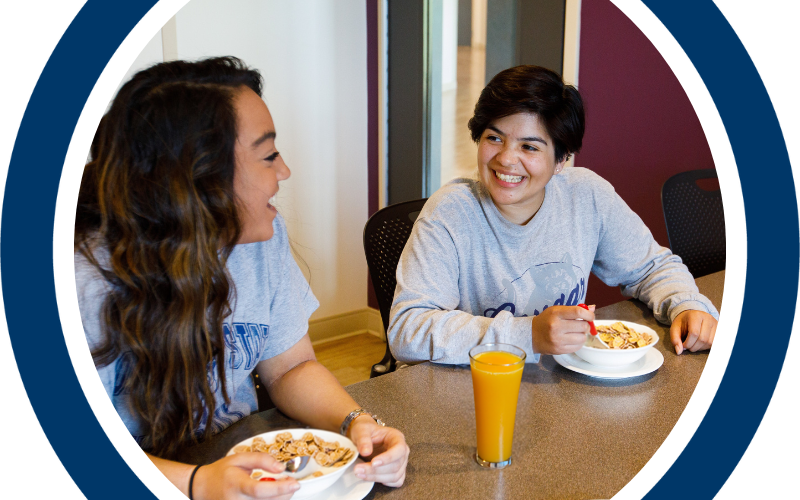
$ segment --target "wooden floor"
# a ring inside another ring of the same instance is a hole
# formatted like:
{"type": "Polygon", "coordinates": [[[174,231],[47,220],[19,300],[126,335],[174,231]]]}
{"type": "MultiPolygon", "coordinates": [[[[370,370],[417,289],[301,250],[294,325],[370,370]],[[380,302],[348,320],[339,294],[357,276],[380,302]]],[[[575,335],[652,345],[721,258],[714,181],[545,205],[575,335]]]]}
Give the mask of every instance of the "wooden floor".
{"type": "Polygon", "coordinates": [[[342,339],[313,344],[318,361],[332,372],[339,382],[344,386],[369,379],[372,365],[380,361],[384,356],[386,345],[382,339],[369,333],[364,333],[342,339]]]}

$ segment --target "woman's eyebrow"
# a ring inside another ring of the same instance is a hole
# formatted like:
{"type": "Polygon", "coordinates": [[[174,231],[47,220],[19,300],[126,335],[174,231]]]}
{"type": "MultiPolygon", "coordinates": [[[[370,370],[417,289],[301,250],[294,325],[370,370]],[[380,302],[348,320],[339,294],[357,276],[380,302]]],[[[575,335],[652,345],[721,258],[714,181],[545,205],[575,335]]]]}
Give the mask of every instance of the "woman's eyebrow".
{"type": "Polygon", "coordinates": [[[270,131],[263,134],[257,139],[254,142],[251,147],[254,148],[258,147],[260,145],[267,140],[276,138],[276,132],[272,131],[270,131]]]}
{"type": "Polygon", "coordinates": [[[525,137],[517,139],[520,141],[527,142],[539,142],[545,145],[546,147],[547,143],[547,142],[543,139],[537,136],[532,136],[534,137],[525,137]]]}
{"type": "MultiPolygon", "coordinates": [[[[547,142],[543,138],[536,136],[528,137],[517,138],[518,141],[529,142],[540,142],[546,146],[547,142]]],[[[506,134],[496,127],[492,125],[488,125],[487,128],[501,135],[505,136],[506,134]]]]}
{"type": "Polygon", "coordinates": [[[492,125],[488,125],[487,128],[497,133],[505,136],[506,134],[496,127],[492,125]]]}

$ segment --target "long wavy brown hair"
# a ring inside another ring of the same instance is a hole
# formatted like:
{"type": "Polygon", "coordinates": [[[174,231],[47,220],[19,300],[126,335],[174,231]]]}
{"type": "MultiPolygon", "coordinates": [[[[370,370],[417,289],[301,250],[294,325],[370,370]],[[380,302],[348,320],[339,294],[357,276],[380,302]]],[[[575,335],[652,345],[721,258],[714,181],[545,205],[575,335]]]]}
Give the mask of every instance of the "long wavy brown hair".
{"type": "Polygon", "coordinates": [[[124,355],[132,360],[124,374],[123,390],[130,395],[131,410],[146,426],[141,447],[159,456],[173,457],[180,448],[209,436],[215,408],[214,385],[215,370],[225,401],[229,402],[225,373],[223,321],[231,312],[229,299],[234,291],[225,263],[242,231],[233,187],[236,117],[233,100],[243,85],[261,95],[261,76],[232,56],[193,62],[178,61],[159,64],[138,73],[121,88],[96,132],[80,188],[75,231],[75,250],[85,256],[108,282],[111,288],[102,307],[103,342],[92,352],[97,366],[106,366],[124,355]]]}

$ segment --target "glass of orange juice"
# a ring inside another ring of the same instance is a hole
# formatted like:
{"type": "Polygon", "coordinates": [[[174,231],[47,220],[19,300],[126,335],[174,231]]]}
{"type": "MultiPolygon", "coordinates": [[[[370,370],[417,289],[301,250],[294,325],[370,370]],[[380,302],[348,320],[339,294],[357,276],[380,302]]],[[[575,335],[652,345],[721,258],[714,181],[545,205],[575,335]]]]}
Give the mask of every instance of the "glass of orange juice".
{"type": "Polygon", "coordinates": [[[477,447],[476,460],[481,466],[491,468],[503,468],[510,464],[516,409],[519,391],[526,355],[523,350],[513,345],[496,343],[479,345],[469,351],[475,405],[477,436],[477,447]]]}

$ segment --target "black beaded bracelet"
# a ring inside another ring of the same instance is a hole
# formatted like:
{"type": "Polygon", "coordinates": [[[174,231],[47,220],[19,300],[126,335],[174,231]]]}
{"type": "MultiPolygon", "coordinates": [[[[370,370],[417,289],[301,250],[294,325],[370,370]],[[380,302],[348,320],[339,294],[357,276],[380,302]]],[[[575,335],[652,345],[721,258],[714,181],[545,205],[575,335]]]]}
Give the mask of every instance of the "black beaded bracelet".
{"type": "Polygon", "coordinates": [[[190,477],[188,491],[188,496],[189,500],[194,500],[193,497],[193,483],[195,475],[196,474],[198,470],[202,465],[197,465],[192,472],[190,477]]]}

